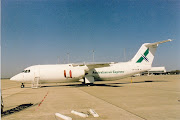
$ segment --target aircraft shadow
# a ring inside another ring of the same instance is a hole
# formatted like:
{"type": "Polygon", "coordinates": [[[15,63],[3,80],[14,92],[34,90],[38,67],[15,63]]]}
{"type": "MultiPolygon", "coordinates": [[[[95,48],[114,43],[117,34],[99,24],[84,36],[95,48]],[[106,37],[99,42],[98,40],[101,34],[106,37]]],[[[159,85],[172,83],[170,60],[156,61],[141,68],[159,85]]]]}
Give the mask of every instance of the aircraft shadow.
{"type": "MultiPolygon", "coordinates": [[[[168,81],[160,80],[157,81],[153,80],[146,80],[144,81],[135,82],[133,81],[132,83],[145,83],[158,82],[166,82],[168,81]]],[[[129,84],[132,82],[127,82],[125,83],[110,83],[113,84],[129,84]]]]}
{"type": "MultiPolygon", "coordinates": [[[[137,82],[133,81],[132,83],[130,82],[122,83],[114,83],[100,84],[93,84],[89,86],[84,84],[74,84],[60,85],[45,85],[41,84],[41,88],[50,87],[90,87],[94,86],[103,87],[124,87],[122,86],[118,86],[121,84],[123,85],[124,84],[140,83],[144,83],[157,82],[167,82],[169,81],[159,80],[158,81],[152,80],[147,80],[145,81],[141,81],[137,82]]],[[[28,88],[27,86],[26,88],[28,88]]],[[[30,86],[29,88],[31,88],[30,86]]]]}
{"type": "Polygon", "coordinates": [[[31,103],[27,104],[22,104],[16,107],[9,110],[3,111],[1,114],[2,117],[8,115],[19,112],[23,110],[28,108],[29,107],[30,107],[34,105],[31,103]]]}
{"type": "Polygon", "coordinates": [[[88,86],[89,85],[79,84],[70,84],[66,85],[51,85],[45,86],[41,86],[42,88],[45,87],[65,87],[63,86],[70,87],[89,87],[93,86],[106,87],[121,87],[123,86],[119,86],[107,84],[95,84],[88,86]]]}

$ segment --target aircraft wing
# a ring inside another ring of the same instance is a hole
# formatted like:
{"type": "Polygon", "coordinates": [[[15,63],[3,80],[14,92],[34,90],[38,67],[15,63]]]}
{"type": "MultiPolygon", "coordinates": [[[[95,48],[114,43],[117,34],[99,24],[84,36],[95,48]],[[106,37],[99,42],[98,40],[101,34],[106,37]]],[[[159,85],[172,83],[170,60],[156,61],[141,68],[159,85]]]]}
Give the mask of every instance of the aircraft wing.
{"type": "Polygon", "coordinates": [[[90,69],[99,68],[106,67],[111,66],[109,65],[113,63],[98,63],[96,64],[88,64],[86,65],[90,71],[90,69]]]}
{"type": "Polygon", "coordinates": [[[115,63],[113,62],[109,63],[90,63],[84,64],[86,63],[82,64],[77,64],[72,66],[78,66],[76,65],[81,66],[87,67],[86,70],[87,71],[91,69],[98,68],[106,67],[111,66],[109,65],[115,63]]]}

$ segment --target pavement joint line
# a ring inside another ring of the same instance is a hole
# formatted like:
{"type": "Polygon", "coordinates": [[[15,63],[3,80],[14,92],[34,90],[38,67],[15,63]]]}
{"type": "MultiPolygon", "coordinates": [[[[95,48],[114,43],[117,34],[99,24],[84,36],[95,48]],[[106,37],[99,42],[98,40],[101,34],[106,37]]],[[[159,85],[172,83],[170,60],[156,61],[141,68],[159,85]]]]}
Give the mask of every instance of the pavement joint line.
{"type": "Polygon", "coordinates": [[[113,104],[110,102],[98,97],[91,94],[81,89],[78,90],[82,90],[80,91],[84,92],[90,95],[91,96],[92,96],[105,102],[116,107],[121,109],[134,115],[142,119],[147,120],[147,119],[140,116],[127,110],[122,108],[118,106],[113,104]]]}
{"type": "MultiPolygon", "coordinates": [[[[30,89],[26,89],[22,91],[20,91],[18,92],[10,95],[6,97],[2,97],[4,98],[2,99],[7,98],[11,96],[13,96],[19,93],[23,92],[27,90],[28,90],[30,89]]],[[[23,88],[22,87],[22,89],[23,89],[23,88]]],[[[2,95],[3,95],[3,94],[2,93],[2,95]]]]}
{"type": "Polygon", "coordinates": [[[12,87],[4,89],[1,90],[5,90],[13,88],[16,88],[17,87],[18,88],[20,86],[16,86],[16,87],[12,87]]]}

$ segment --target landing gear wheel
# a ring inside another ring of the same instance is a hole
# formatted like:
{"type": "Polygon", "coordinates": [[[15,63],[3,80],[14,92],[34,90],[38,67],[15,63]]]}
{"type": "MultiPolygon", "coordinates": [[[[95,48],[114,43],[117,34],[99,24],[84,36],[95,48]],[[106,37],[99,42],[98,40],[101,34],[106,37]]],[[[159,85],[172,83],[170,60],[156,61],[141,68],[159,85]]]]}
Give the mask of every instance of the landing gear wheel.
{"type": "Polygon", "coordinates": [[[94,84],[92,83],[88,83],[87,86],[94,86],[94,84]]]}
{"type": "Polygon", "coordinates": [[[24,88],[24,84],[22,82],[21,88],[24,88]]]}

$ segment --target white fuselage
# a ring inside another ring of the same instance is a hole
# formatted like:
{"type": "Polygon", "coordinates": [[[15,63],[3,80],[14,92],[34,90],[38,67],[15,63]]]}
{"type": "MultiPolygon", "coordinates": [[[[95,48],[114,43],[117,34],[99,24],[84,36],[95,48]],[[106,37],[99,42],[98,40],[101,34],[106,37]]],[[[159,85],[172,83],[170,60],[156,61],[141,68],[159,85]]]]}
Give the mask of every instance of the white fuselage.
{"type": "MultiPolygon", "coordinates": [[[[30,82],[34,83],[37,81],[41,83],[54,82],[64,82],[77,81],[81,81],[88,84],[94,82],[94,80],[114,80],[122,78],[146,71],[151,69],[151,67],[154,57],[157,48],[159,44],[171,41],[169,38],[168,40],[152,43],[144,43],[140,48],[133,58],[128,62],[119,63],[115,63],[109,64],[108,62],[108,67],[103,67],[107,65],[105,64],[101,64],[81,65],[66,64],[52,65],[37,65],[26,68],[23,72],[18,74],[11,78],[10,80],[19,81],[19,82],[24,83],[30,82]]],[[[22,85],[24,88],[23,84],[22,85]]]]}
{"type": "Polygon", "coordinates": [[[11,78],[11,80],[20,81],[18,82],[25,83],[30,83],[34,81],[36,79],[38,79],[40,83],[49,83],[66,82],[70,82],[79,81],[79,80],[84,78],[87,75],[93,76],[95,80],[114,80],[126,77],[140,72],[145,71],[150,69],[150,66],[146,67],[148,66],[137,65],[136,63],[136,66],[130,62],[126,62],[124,63],[120,63],[112,64],[111,63],[109,67],[96,68],[92,69],[86,73],[84,72],[88,69],[87,66],[74,66],[71,64],[43,65],[37,65],[29,67],[24,70],[24,72],[20,73],[17,75],[11,78]]]}

